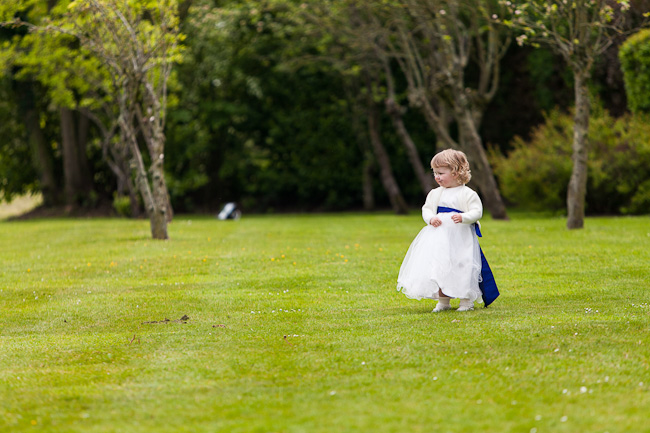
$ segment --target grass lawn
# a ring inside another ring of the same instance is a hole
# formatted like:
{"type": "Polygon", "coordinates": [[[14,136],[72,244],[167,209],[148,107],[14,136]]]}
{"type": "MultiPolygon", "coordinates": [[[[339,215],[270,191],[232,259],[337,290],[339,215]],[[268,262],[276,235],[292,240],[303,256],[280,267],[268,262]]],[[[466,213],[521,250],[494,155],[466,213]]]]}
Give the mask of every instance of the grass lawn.
{"type": "Polygon", "coordinates": [[[509,223],[484,218],[482,245],[503,295],[488,309],[430,314],[435,302],[409,300],[395,290],[397,272],[408,246],[423,224],[418,214],[400,217],[388,214],[246,216],[237,222],[204,217],[177,217],[169,227],[170,241],[151,241],[148,222],[119,219],[36,220],[0,222],[0,432],[432,432],[650,432],[647,421],[650,410],[650,220],[646,218],[587,218],[585,230],[567,231],[564,219],[514,213],[509,223]]]}

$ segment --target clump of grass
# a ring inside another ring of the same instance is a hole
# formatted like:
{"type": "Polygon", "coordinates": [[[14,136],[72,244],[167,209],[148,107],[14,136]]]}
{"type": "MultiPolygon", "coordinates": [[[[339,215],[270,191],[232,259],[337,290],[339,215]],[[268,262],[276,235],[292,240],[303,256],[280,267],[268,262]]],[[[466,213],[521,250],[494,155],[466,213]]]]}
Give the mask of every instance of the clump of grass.
{"type": "Polygon", "coordinates": [[[650,323],[647,218],[588,218],[585,230],[566,231],[563,220],[515,213],[511,222],[484,220],[482,244],[503,295],[489,308],[461,314],[455,311],[431,314],[434,302],[409,300],[395,290],[395,278],[405,251],[422,224],[418,216],[341,214],[331,215],[250,216],[236,222],[202,217],[179,217],[171,225],[169,242],[150,240],[148,222],[118,219],[25,221],[0,223],[0,283],[0,431],[85,432],[144,431],[243,432],[419,431],[484,432],[642,431],[650,401],[647,328],[650,323]]]}

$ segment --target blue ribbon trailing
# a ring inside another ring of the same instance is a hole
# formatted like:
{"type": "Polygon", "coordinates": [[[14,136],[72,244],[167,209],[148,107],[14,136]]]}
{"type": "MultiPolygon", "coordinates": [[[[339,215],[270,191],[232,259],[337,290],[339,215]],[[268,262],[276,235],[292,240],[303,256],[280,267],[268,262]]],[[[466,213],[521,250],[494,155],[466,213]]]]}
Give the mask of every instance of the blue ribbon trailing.
{"type": "MultiPolygon", "coordinates": [[[[482,266],[481,271],[482,281],[479,282],[479,287],[482,292],[482,296],[485,307],[488,307],[500,294],[490,267],[481,248],[479,246],[481,257],[482,266]]],[[[442,206],[438,206],[437,211],[439,213],[463,213],[460,210],[442,206]]],[[[482,237],[479,226],[476,222],[473,226],[478,237],[482,237]]]]}

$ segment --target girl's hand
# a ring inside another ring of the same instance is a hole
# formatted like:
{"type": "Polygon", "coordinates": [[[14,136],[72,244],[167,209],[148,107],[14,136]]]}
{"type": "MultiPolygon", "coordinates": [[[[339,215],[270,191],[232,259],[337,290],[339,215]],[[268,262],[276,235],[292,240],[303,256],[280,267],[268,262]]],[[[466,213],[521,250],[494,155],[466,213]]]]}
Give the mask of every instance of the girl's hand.
{"type": "Polygon", "coordinates": [[[435,216],[430,219],[429,224],[433,226],[434,227],[439,227],[442,223],[442,221],[436,216],[435,216]]]}
{"type": "Polygon", "coordinates": [[[451,218],[456,224],[461,223],[463,221],[462,216],[461,214],[453,214],[451,218]]]}

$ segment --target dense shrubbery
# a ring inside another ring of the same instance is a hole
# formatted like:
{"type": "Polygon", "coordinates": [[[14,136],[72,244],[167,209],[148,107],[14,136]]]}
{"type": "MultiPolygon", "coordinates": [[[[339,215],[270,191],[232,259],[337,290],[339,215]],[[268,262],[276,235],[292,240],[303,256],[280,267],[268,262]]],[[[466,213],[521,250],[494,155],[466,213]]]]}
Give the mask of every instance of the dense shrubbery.
{"type": "Polygon", "coordinates": [[[634,112],[650,112],[650,30],[646,29],[638,32],[626,40],[619,50],[619,57],[624,77],[626,92],[630,109],[634,112]]]}
{"type": "MultiPolygon", "coordinates": [[[[587,208],[588,214],[641,214],[650,212],[650,118],[642,115],[629,115],[616,119],[601,109],[595,109],[592,117],[589,138],[590,142],[587,208]]],[[[566,208],[566,191],[571,172],[572,115],[555,110],[546,115],[546,123],[534,129],[529,142],[517,137],[513,143],[513,150],[506,156],[495,151],[490,154],[504,197],[514,204],[526,209],[560,211],[566,208]]]]}

